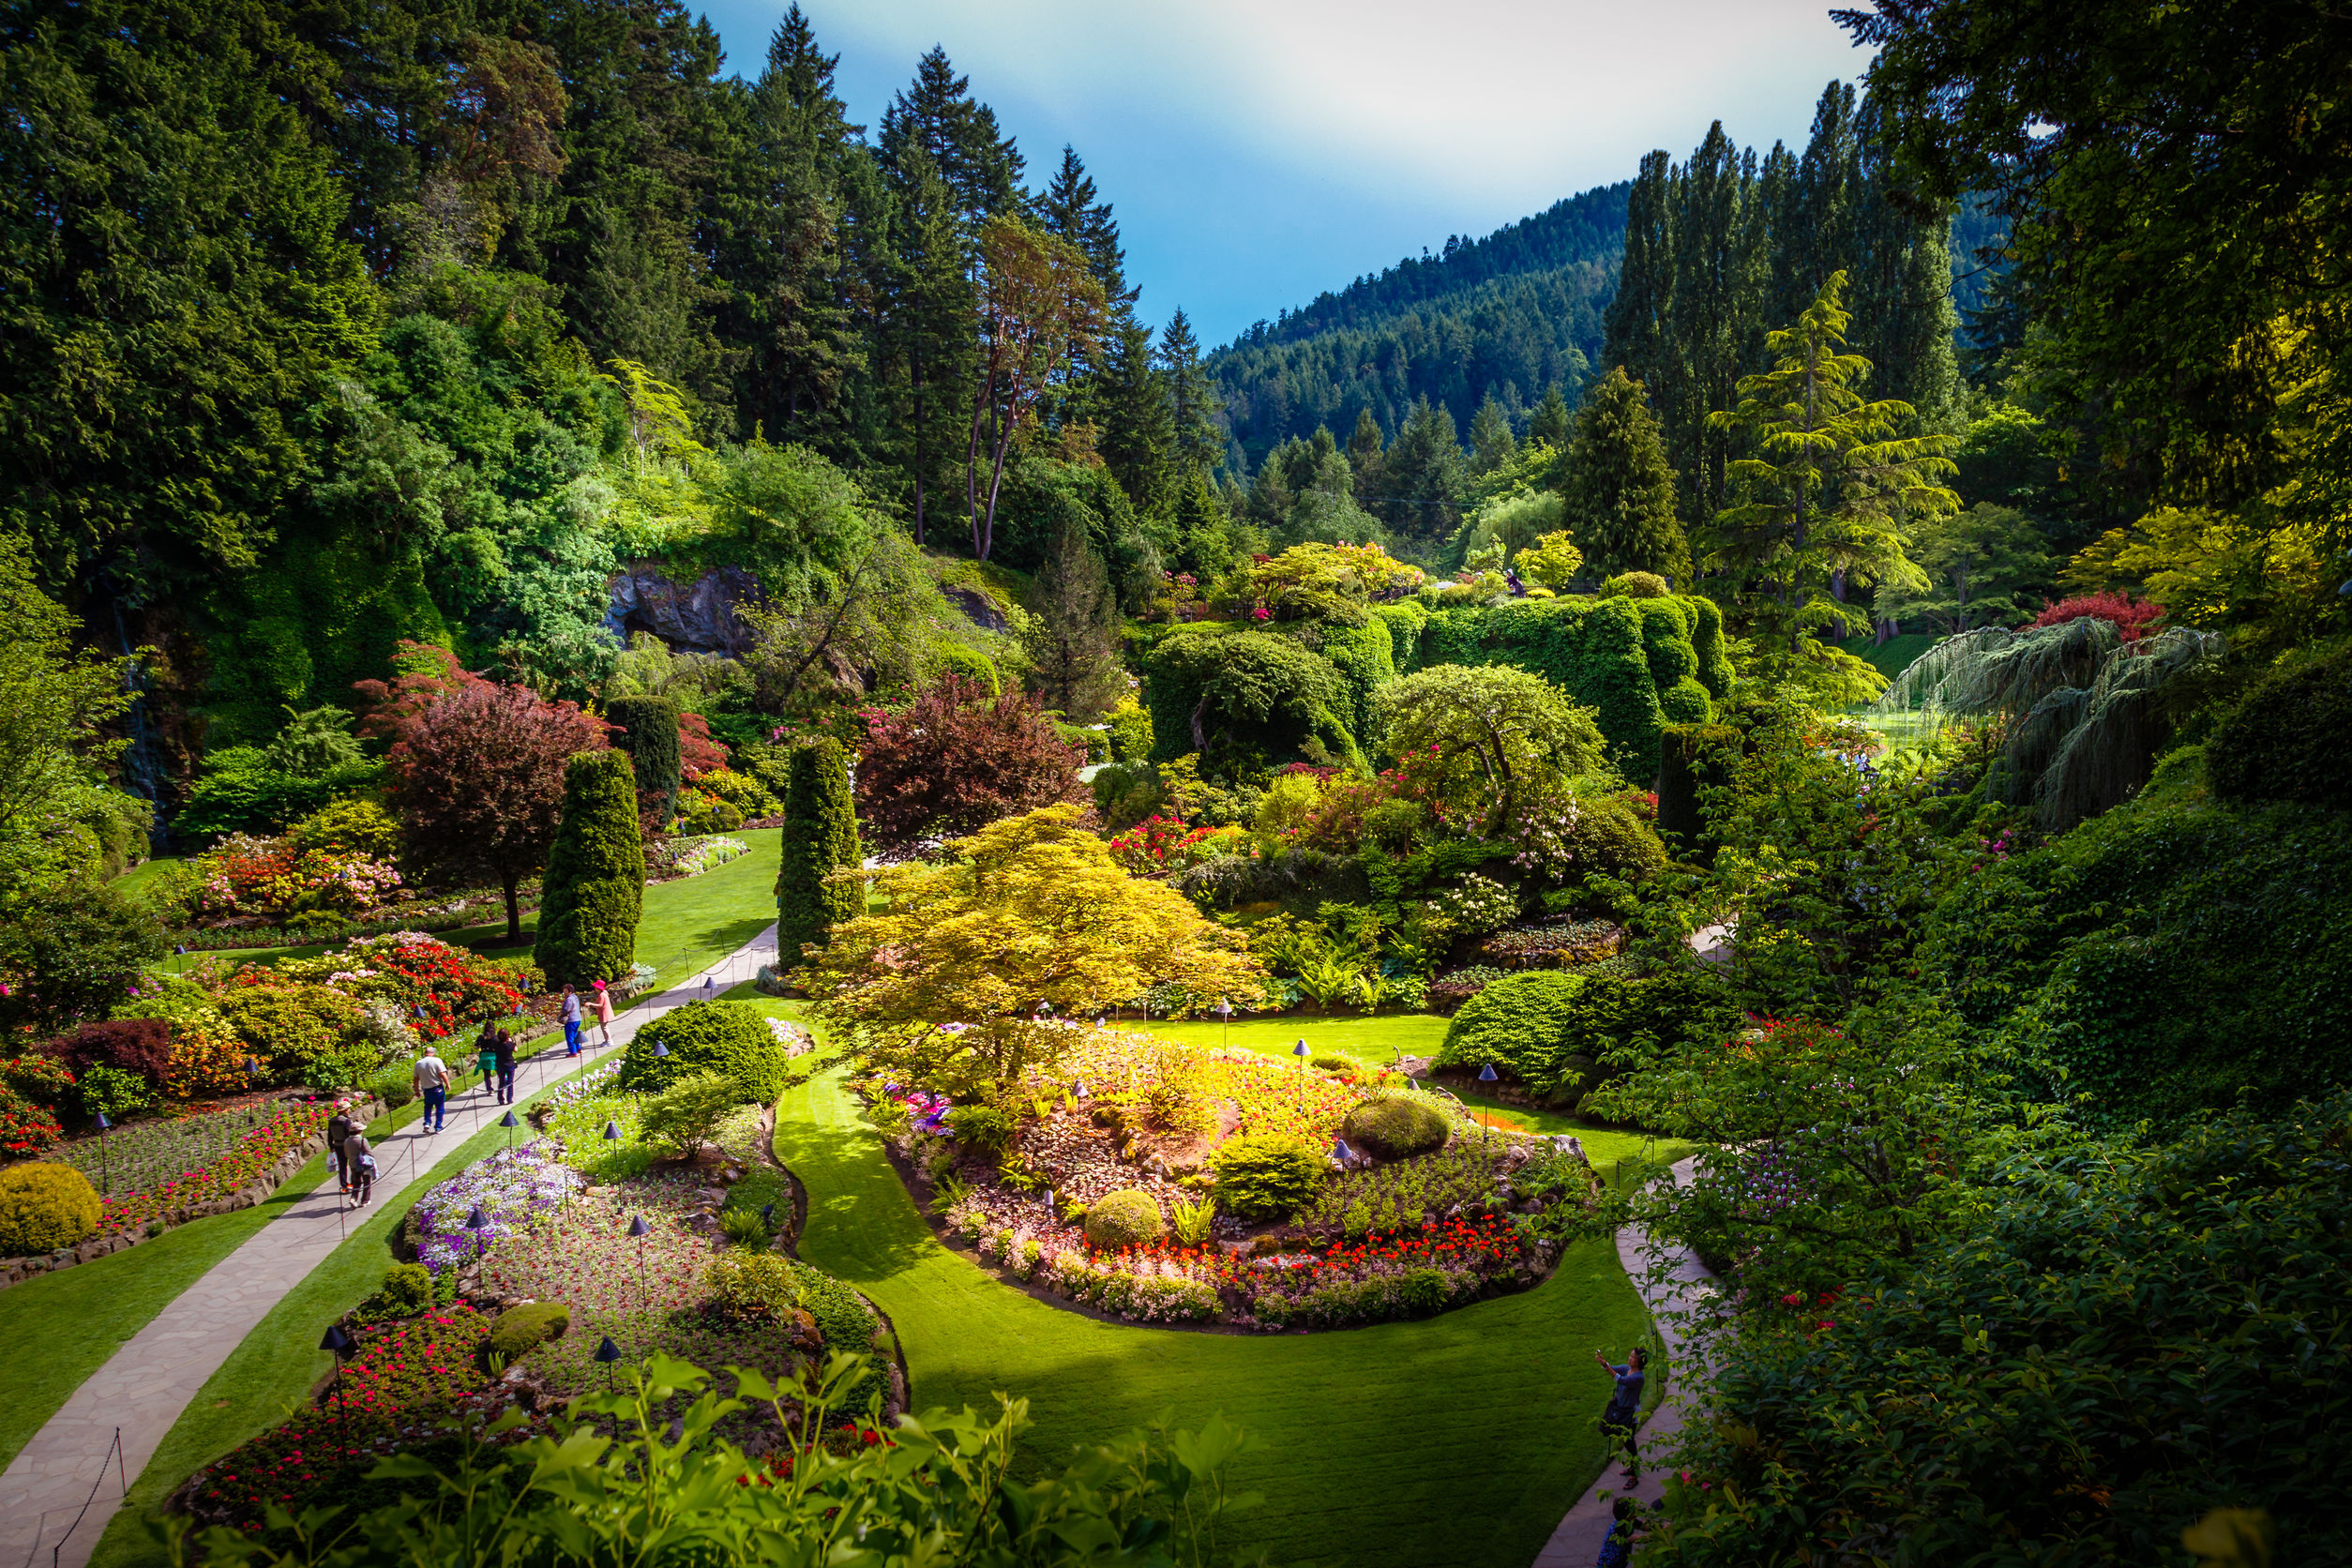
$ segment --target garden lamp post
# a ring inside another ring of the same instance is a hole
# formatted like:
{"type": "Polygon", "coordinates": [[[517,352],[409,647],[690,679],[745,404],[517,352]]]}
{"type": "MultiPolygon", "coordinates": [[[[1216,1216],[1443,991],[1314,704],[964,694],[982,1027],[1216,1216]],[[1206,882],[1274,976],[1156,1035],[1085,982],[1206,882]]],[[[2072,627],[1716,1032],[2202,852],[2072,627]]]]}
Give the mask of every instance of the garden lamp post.
{"type": "Polygon", "coordinates": [[[1484,1084],[1491,1084],[1498,1081],[1498,1076],[1492,1063],[1488,1063],[1483,1065],[1478,1075],[1478,1081],[1484,1084]]]}
{"type": "Polygon", "coordinates": [[[475,1233],[477,1261],[485,1248],[484,1234],[491,1222],[478,1202],[471,1209],[465,1224],[475,1233]]]}
{"type": "Polygon", "coordinates": [[[1221,1048],[1229,1048],[1229,1025],[1232,1009],[1229,998],[1220,996],[1216,1010],[1221,1021],[1221,1048]]]}
{"type": "Polygon", "coordinates": [[[599,1345],[594,1354],[593,1360],[607,1365],[609,1391],[615,1386],[612,1366],[622,1357],[619,1349],[611,1336],[608,1334],[602,1337],[599,1345]]]}
{"type": "Polygon", "coordinates": [[[657,1040],[653,1048],[652,1054],[657,1059],[667,1059],[671,1053],[664,1043],[657,1040]]]}
{"type": "Polygon", "coordinates": [[[1304,1075],[1310,1052],[1306,1042],[1302,1037],[1293,1048],[1292,1053],[1300,1062],[1304,1075]]]}
{"type": "Polygon", "coordinates": [[[344,1460],[349,1458],[351,1450],[347,1399],[343,1386],[342,1372],[343,1362],[355,1348],[354,1343],[339,1323],[329,1323],[319,1348],[331,1353],[335,1359],[336,1394],[344,1460]]]}
{"type": "Polygon", "coordinates": [[[1343,1138],[1335,1138],[1330,1156],[1335,1164],[1344,1168],[1353,1157],[1351,1150],[1343,1138]]]}
{"type": "Polygon", "coordinates": [[[101,1109],[96,1115],[96,1125],[99,1136],[101,1152],[101,1194],[111,1194],[111,1177],[107,1149],[108,1145],[107,1135],[112,1123],[101,1109]]]}
{"type": "Polygon", "coordinates": [[[644,1241],[651,1233],[651,1229],[641,1213],[634,1217],[627,1232],[637,1243],[641,1285],[641,1313],[649,1312],[649,1290],[647,1287],[644,1258],[644,1241]]]}
{"type": "Polygon", "coordinates": [[[514,1131],[519,1125],[518,1120],[512,1109],[508,1109],[498,1124],[508,1131],[508,1149],[511,1153],[513,1148],[514,1131]]]}

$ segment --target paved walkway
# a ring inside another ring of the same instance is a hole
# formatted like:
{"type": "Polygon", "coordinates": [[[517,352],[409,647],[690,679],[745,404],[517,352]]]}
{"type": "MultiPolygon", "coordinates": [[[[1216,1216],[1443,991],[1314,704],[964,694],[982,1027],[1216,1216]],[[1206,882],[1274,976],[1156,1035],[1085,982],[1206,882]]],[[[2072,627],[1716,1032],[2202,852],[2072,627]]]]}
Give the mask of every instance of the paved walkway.
{"type": "MultiPolygon", "coordinates": [[[[1702,1364],[1683,1358],[1684,1336],[1676,1323],[1658,1315],[1665,1310],[1695,1308],[1713,1288],[1714,1276],[1687,1250],[1678,1251],[1671,1278],[1662,1286],[1650,1283],[1648,1273],[1656,1251],[1646,1232],[1629,1226],[1620,1229],[1616,1243],[1621,1262],[1642,1295],[1666,1347],[1669,1388],[1639,1429],[1638,1445],[1651,1461],[1631,1495],[1649,1505],[1663,1499],[1663,1447],[1682,1426],[1682,1395],[1704,1384],[1708,1371],[1702,1364]]],[[[1535,1568],[1593,1568],[1613,1522],[1612,1505],[1616,1497],[1626,1493],[1621,1464],[1613,1460],[1599,1481],[1570,1509],[1535,1560],[1535,1568]]],[[[1606,1402],[1607,1379],[1596,1365],[1592,1370],[1594,1410],[1606,1402]]],[[[1686,1159],[1670,1168],[1677,1184],[1690,1177],[1696,1159],[1686,1159]]],[[[1610,1348],[1610,1354],[1622,1354],[1622,1348],[1610,1348]]]]}
{"type": "MultiPolygon", "coordinates": [[[[337,1189],[323,1185],[291,1206],[185,1290],[93,1374],[31,1440],[0,1477],[0,1568],[83,1568],[125,1492],[122,1477],[141,1472],[191,1399],[282,1297],[338,1247],[357,1219],[398,1202],[446,1153],[501,1118],[505,1108],[477,1088],[449,1105],[444,1132],[428,1136],[418,1122],[375,1145],[381,1168],[371,1210],[347,1211],[337,1189]],[[119,1468],[109,1456],[118,1425],[124,1449],[119,1468]]],[[[770,926],[749,943],[683,985],[615,1017],[611,1048],[600,1048],[593,1021],[584,1029],[582,1058],[567,1058],[560,1048],[518,1065],[517,1101],[625,1045],[644,1022],[685,1003],[721,994],[776,958],[776,927],[770,926]]]]}

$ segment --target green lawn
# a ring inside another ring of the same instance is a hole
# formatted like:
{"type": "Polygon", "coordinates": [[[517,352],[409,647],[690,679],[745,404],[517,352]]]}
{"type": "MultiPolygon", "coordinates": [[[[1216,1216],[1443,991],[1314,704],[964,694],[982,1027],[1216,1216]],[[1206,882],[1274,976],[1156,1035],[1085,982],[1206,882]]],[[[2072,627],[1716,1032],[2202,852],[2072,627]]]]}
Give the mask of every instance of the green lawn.
{"type": "Polygon", "coordinates": [[[1244,1540],[1287,1568],[1420,1568],[1430,1563],[1525,1566],[1604,1463],[1595,1423],[1609,1385],[1590,1356],[1596,1348],[1621,1352],[1647,1331],[1643,1308],[1606,1243],[1582,1245],[1542,1288],[1423,1320],[1316,1334],[1244,1335],[1193,1333],[1102,1322],[1041,1304],[938,1244],[884,1159],[881,1140],[833,1071],[794,1089],[779,1108],[776,1151],[808,1187],[810,1213],[801,1255],[859,1287],[890,1315],[907,1354],[916,1406],[988,1407],[999,1389],[1029,1399],[1033,1428],[1021,1440],[1030,1470],[1169,1412],[1182,1426],[1220,1410],[1267,1443],[1234,1468],[1237,1487],[1264,1492],[1267,1501],[1245,1517],[1244,1540]]]}
{"type": "Polygon", "coordinates": [[[156,856],[126,870],[113,880],[112,886],[126,897],[136,897],[143,894],[148,883],[160,876],[167,867],[179,864],[183,856],[156,856]]]}
{"type": "MultiPolygon", "coordinates": [[[[657,972],[656,988],[677,984],[747,942],[776,917],[774,888],[780,854],[780,829],[755,829],[733,834],[750,846],[749,853],[708,873],[653,885],[646,890],[638,936],[637,960],[654,965],[657,972]]],[[[498,957],[525,953],[535,931],[535,911],[522,915],[523,945],[506,946],[505,920],[436,933],[440,940],[498,957]]],[[[338,942],[282,947],[230,949],[167,957],[162,967],[177,972],[210,957],[235,959],[250,957],[266,964],[317,956],[341,944],[338,942]]]]}
{"type": "Polygon", "coordinates": [[[1922,654],[1942,639],[1940,634],[1902,633],[1880,645],[1868,637],[1852,639],[1838,644],[1842,650],[1864,660],[1889,680],[1892,680],[1922,654]]]}

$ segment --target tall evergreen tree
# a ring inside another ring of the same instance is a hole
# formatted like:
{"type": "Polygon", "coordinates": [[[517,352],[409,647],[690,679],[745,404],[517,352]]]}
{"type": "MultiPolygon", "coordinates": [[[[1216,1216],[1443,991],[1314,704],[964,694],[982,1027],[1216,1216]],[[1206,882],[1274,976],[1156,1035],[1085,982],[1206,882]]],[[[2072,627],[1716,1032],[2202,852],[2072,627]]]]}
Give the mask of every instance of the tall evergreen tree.
{"type": "Polygon", "coordinates": [[[1162,335],[1158,352],[1159,363],[1167,376],[1171,413],[1174,460],[1181,468],[1207,471],[1216,466],[1223,457],[1227,438],[1215,418],[1223,404],[1214,385],[1201,367],[1199,341],[1184,310],[1178,308],[1162,335]]]}
{"type": "Polygon", "coordinates": [[[1111,205],[1099,200],[1096,187],[1073,147],[1065,143],[1056,173],[1033,204],[1033,215],[1041,227],[1077,247],[1086,257],[1114,313],[1122,315],[1137,295],[1127,284],[1123,269],[1124,251],[1111,205]]]}
{"type": "Polygon", "coordinates": [[[1033,579],[1028,599],[1032,619],[1022,641],[1032,670],[1032,684],[1048,708],[1060,711],[1072,723],[1091,722],[1108,708],[1121,686],[1116,651],[1120,624],[1117,601],[1102,559],[1077,507],[1061,506],[1045,562],[1033,579]]]}
{"type": "Polygon", "coordinates": [[[1380,464],[1382,495],[1370,510],[1394,530],[1410,537],[1433,540],[1450,537],[1460,523],[1460,503],[1467,481],[1464,460],[1452,413],[1444,406],[1423,399],[1415,401],[1380,464]]]}
{"type": "Polygon", "coordinates": [[[533,960],[553,985],[584,986],[626,977],[635,961],[635,933],[641,918],[646,873],[637,794],[628,756],[615,749],[577,753],[566,764],[561,818],[547,861],[533,960]]]}
{"type": "Polygon", "coordinates": [[[778,904],[778,966],[788,971],[797,966],[807,946],[823,946],[834,927],[864,913],[864,886],[855,878],[835,879],[835,873],[862,867],[864,858],[845,756],[837,741],[822,736],[794,747],[789,759],[779,874],[776,889],[778,904]]]}
{"type": "Polygon", "coordinates": [[[957,74],[943,49],[936,46],[921,57],[914,81],[894,98],[880,126],[879,147],[883,159],[904,177],[913,150],[919,147],[954,195],[958,222],[969,246],[976,252],[979,230],[988,218],[1019,211],[1024,161],[1012,137],[1001,135],[993,110],[971,97],[968,78],[957,74]]]}
{"type": "Polygon", "coordinates": [[[1896,400],[1867,400],[1858,389],[1870,374],[1870,362],[1848,350],[1844,273],[1836,273],[1797,324],[1769,335],[1772,369],[1741,381],[1737,407],[1714,415],[1710,423],[1745,438],[1755,454],[1735,462],[1736,498],[1717,514],[1706,535],[1711,565],[1770,593],[1763,604],[1768,628],[1793,651],[1803,638],[1841,636],[1865,624],[1839,601],[1834,588],[1849,574],[1916,593],[1928,581],[1906,553],[1906,528],[1917,518],[1952,511],[1958,500],[1940,481],[1955,471],[1945,436],[1900,436],[1914,410],[1896,400]]]}
{"type": "Polygon", "coordinates": [[[1666,387],[1675,374],[1667,333],[1675,277],[1672,226],[1675,218],[1676,184],[1669,156],[1662,150],[1645,154],[1629,193],[1623,251],[1617,286],[1607,309],[1604,362],[1624,369],[1633,379],[1648,386],[1666,387]]]}
{"type": "Polygon", "coordinates": [[[1640,569],[1688,582],[1690,562],[1684,529],[1676,512],[1674,476],[1642,386],[1616,368],[1588,389],[1575,417],[1562,467],[1562,519],[1589,565],[1605,576],[1640,569]]]}
{"type": "Polygon", "coordinates": [[[880,267],[878,336],[891,403],[896,407],[894,456],[910,481],[912,527],[918,545],[926,542],[930,512],[943,502],[952,503],[962,465],[974,359],[977,307],[954,194],[921,143],[905,146],[893,168],[895,222],[880,267]]]}
{"type": "Polygon", "coordinates": [[[1572,415],[1559,384],[1555,382],[1547,386],[1543,400],[1530,416],[1527,434],[1530,445],[1544,445],[1557,449],[1565,447],[1569,438],[1572,415]]]}
{"type": "Polygon", "coordinates": [[[1490,388],[1471,420],[1470,473],[1479,477],[1508,466],[1517,456],[1517,443],[1508,415],[1490,388]]]}
{"type": "Polygon", "coordinates": [[[1088,388],[1087,409],[1098,422],[1097,451],[1140,515],[1163,511],[1176,471],[1175,415],[1166,375],[1154,367],[1151,330],[1130,320],[1109,332],[1104,365],[1088,388]]]}

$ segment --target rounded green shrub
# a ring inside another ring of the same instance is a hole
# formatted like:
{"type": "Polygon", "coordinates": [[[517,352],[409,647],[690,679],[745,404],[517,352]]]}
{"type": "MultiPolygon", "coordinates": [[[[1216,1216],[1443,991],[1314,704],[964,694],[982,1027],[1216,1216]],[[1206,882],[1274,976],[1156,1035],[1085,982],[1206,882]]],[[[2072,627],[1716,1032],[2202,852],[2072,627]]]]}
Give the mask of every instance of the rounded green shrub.
{"type": "Polygon", "coordinates": [[[682,1078],[703,1072],[722,1074],[734,1084],[743,1100],[771,1105],[790,1084],[790,1059],[783,1042],[769,1029],[765,1018],[747,1003],[712,1000],[693,1002],[652,1020],[638,1032],[626,1049],[617,1086],[626,1093],[656,1094],[682,1078]],[[666,1056],[655,1055],[656,1045],[665,1048],[666,1056]]]}
{"type": "Polygon", "coordinates": [[[1317,1070],[1336,1073],[1347,1073],[1356,1071],[1359,1064],[1348,1058],[1327,1053],[1311,1057],[1309,1065],[1317,1070]]]}
{"type": "Polygon", "coordinates": [[[1612,794],[1579,799],[1576,820],[1563,834],[1574,866],[1582,874],[1599,873],[1636,882],[1667,865],[1669,857],[1661,839],[1624,796],[1612,794]]]}
{"type": "Polygon", "coordinates": [[[540,1344],[561,1337],[569,1328],[569,1308],[562,1303],[537,1302],[507,1308],[495,1319],[484,1342],[485,1352],[510,1363],[540,1344]]]}
{"type": "Polygon", "coordinates": [[[635,960],[635,931],[641,915],[645,870],[637,796],[627,758],[617,751],[580,752],[568,760],[560,824],[547,864],[534,959],[550,983],[580,986],[626,977],[635,960]]]}
{"type": "Polygon", "coordinates": [[[1348,1140],[1384,1157],[1395,1159],[1433,1152],[1444,1146],[1450,1133],[1443,1114],[1425,1101],[1410,1095],[1384,1094],[1372,1097],[1353,1107],[1343,1123],[1343,1135],[1348,1140]]]}
{"type": "Polygon", "coordinates": [[[361,1004],[323,984],[294,984],[234,987],[219,1000],[219,1011],[247,1048],[264,1063],[275,1081],[299,1081],[310,1077],[314,1068],[328,1069],[341,1064],[346,1042],[362,1019],[361,1004]]]}
{"type": "Polygon", "coordinates": [[[1157,1201],[1151,1194],[1138,1189],[1123,1189],[1108,1194],[1090,1207],[1083,1221],[1087,1240],[1098,1249],[1115,1251],[1147,1243],[1163,1233],[1163,1217],[1157,1201]]]}
{"type": "Polygon", "coordinates": [[[942,642],[933,649],[928,657],[928,675],[934,679],[943,674],[952,673],[982,689],[991,699],[1002,693],[1001,676],[995,663],[977,649],[952,642],[942,642]]]}
{"type": "Polygon", "coordinates": [[[2352,644],[2329,656],[2270,673],[2254,686],[2218,728],[2207,746],[2208,776],[2216,798],[2233,802],[2289,801],[2335,809],[2352,809],[2352,769],[2344,763],[2352,749],[2352,644]]]}
{"type": "Polygon", "coordinates": [[[668,697],[616,697],[607,702],[604,717],[620,731],[611,743],[630,758],[639,807],[666,822],[673,810],[682,779],[683,758],[679,738],[679,708],[668,697]]]}
{"type": "Polygon", "coordinates": [[[370,1323],[412,1318],[420,1315],[435,1303],[434,1281],[429,1270],[422,1263],[406,1262],[389,1266],[377,1291],[360,1304],[357,1313],[359,1322],[370,1323]]]}
{"type": "Polygon", "coordinates": [[[1532,971],[1495,980],[1466,1002],[1451,1022],[1435,1062],[1438,1066],[1475,1069],[1491,1064],[1500,1072],[1528,1082],[1541,1079],[1550,1063],[1554,1045],[1574,1027],[1576,1003],[1587,983],[1587,977],[1568,972],[1532,971]]]}
{"type": "Polygon", "coordinates": [[[1558,1103],[1575,1105],[1609,1075],[1595,1066],[1627,1043],[1643,1037],[1662,1044],[1726,1035],[1738,1023],[1738,1010],[1726,1003],[1715,972],[1695,965],[1648,976],[1583,972],[1531,971],[1494,980],[1464,1004],[1451,1023],[1435,1061],[1439,1066],[1472,1069],[1490,1063],[1558,1103]]]}
{"type": "Polygon", "coordinates": [[[48,1252],[73,1245],[94,1233],[103,1211],[99,1196],[81,1171],[61,1163],[23,1162],[0,1170],[0,1256],[16,1257],[48,1252]]]}
{"type": "Polygon", "coordinates": [[[1645,787],[1657,774],[1663,716],[1644,644],[1641,615],[1634,599],[1604,598],[1584,619],[1585,653],[1577,697],[1596,709],[1596,721],[1607,743],[1610,761],[1631,783],[1645,787]]]}
{"type": "Polygon", "coordinates": [[[1324,1179],[1326,1168],[1320,1153],[1299,1138],[1280,1134],[1256,1134],[1233,1138],[1210,1156],[1215,1176],[1214,1196],[1220,1207],[1243,1220],[1278,1220],[1294,1213],[1316,1195],[1324,1179]]]}
{"type": "Polygon", "coordinates": [[[1713,716],[1713,704],[1706,687],[1692,676],[1684,675],[1660,693],[1659,703],[1662,716],[1668,726],[1708,724],[1713,716]]]}
{"type": "Polygon", "coordinates": [[[1636,570],[1606,580],[1602,587],[1603,597],[1621,596],[1636,599],[1663,599],[1672,592],[1664,578],[1656,573],[1636,570]]]}

